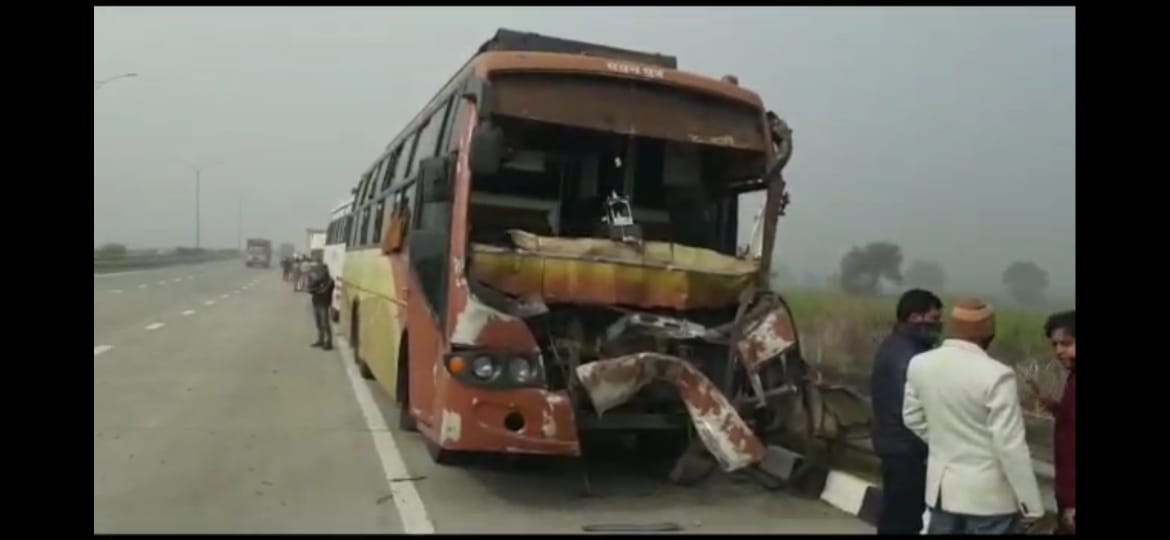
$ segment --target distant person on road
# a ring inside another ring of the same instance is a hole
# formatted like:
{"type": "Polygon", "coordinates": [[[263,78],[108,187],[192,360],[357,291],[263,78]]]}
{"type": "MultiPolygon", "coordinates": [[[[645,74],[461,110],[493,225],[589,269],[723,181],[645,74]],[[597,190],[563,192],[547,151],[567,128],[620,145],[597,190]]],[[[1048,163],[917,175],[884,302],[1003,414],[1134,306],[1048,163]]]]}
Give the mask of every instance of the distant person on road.
{"type": "Polygon", "coordinates": [[[309,274],[314,266],[313,261],[308,256],[302,255],[300,261],[297,265],[298,269],[298,277],[296,285],[296,291],[307,291],[310,278],[309,274]]]}
{"type": "Polygon", "coordinates": [[[292,266],[292,261],[290,257],[286,256],[281,259],[282,276],[282,280],[286,282],[289,280],[292,266]]]}
{"type": "Polygon", "coordinates": [[[876,530],[879,535],[919,534],[923,526],[922,520],[925,510],[924,494],[926,482],[928,446],[904,425],[902,412],[907,370],[911,358],[934,347],[941,332],[942,301],[934,294],[923,289],[912,289],[901,296],[896,307],[896,325],[891,334],[880,344],[873,363],[870,384],[873,419],[872,439],[875,452],[881,459],[883,493],[881,513],[876,530]]]}
{"type": "Polygon", "coordinates": [[[1020,516],[1032,521],[1043,516],[1044,508],[1027,444],[1015,370],[988,355],[986,351],[995,336],[995,315],[991,306],[978,299],[966,298],[957,301],[947,317],[945,332],[947,337],[938,348],[914,356],[908,367],[903,410],[904,424],[929,445],[925,501],[930,510],[927,534],[1011,534],[1020,532],[1020,516]]]}
{"type": "Polygon", "coordinates": [[[1028,381],[1031,390],[1039,398],[1041,403],[1054,417],[1054,445],[1055,493],[1060,517],[1057,534],[1075,534],[1076,501],[1075,496],[1076,463],[1075,444],[1075,383],[1076,337],[1075,309],[1051,315],[1046,322],[1044,330],[1053,347],[1057,360],[1067,371],[1063,392],[1059,400],[1043,395],[1034,381],[1028,381]]]}
{"type": "Polygon", "coordinates": [[[298,254],[293,257],[291,268],[291,277],[293,285],[295,291],[299,292],[303,289],[302,284],[302,256],[298,254]]]}
{"type": "Polygon", "coordinates": [[[332,333],[329,313],[334,287],[334,281],[326,265],[318,260],[307,272],[308,290],[311,296],[311,304],[319,339],[311,346],[332,350],[332,333]]]}

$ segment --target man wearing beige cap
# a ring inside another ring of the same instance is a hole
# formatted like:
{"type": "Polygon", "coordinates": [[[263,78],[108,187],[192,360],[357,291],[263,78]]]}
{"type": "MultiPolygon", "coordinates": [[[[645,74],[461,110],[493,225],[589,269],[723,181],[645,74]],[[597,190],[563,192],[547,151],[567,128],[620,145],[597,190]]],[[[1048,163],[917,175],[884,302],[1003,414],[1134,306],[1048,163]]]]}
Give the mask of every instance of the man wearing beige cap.
{"type": "Polygon", "coordinates": [[[1010,367],[990,357],[986,351],[995,334],[995,315],[991,306],[977,299],[959,299],[947,316],[945,331],[947,339],[937,348],[913,357],[908,367],[903,409],[905,426],[928,443],[929,449],[925,501],[930,510],[927,534],[1009,534],[1017,532],[1020,516],[1030,519],[1042,517],[1044,509],[1027,444],[1015,373],[1010,367]]]}

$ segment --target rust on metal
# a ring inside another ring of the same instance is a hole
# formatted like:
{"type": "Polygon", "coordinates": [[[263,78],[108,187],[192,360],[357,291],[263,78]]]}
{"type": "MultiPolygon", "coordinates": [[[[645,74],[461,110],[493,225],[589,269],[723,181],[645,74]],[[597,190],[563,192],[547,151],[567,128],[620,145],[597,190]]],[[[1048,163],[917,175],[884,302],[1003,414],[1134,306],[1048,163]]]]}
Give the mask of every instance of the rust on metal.
{"type": "Polygon", "coordinates": [[[745,316],[739,340],[735,344],[740,359],[750,374],[758,371],[765,363],[778,357],[792,347],[796,341],[796,334],[791,315],[786,306],[773,295],[765,295],[759,304],[745,316]]]}
{"type": "Polygon", "coordinates": [[[757,93],[740,86],[697,74],[655,66],[648,76],[645,69],[636,69],[646,65],[641,63],[578,55],[537,52],[488,52],[477,56],[473,61],[476,74],[482,78],[487,79],[498,73],[517,72],[538,72],[602,76],[631,80],[644,80],[651,78],[664,86],[687,89],[730,100],[762,110],[763,102],[757,93]]]}
{"type": "Polygon", "coordinates": [[[769,144],[764,130],[760,128],[761,108],[727,100],[713,100],[694,91],[631,84],[611,77],[584,77],[555,74],[510,73],[493,77],[493,112],[497,114],[633,136],[650,137],[757,152],[761,160],[755,163],[761,168],[769,144]]]}
{"type": "Polygon", "coordinates": [[[606,239],[545,237],[518,230],[508,231],[516,248],[507,248],[473,243],[475,263],[470,270],[472,277],[498,290],[515,296],[538,295],[547,303],[598,305],[623,305],[680,310],[727,307],[735,304],[740,292],[751,285],[759,266],[757,262],[734,258],[711,250],[664,242],[647,242],[640,248],[606,239]]]}
{"type": "Polygon", "coordinates": [[[701,440],[725,471],[734,471],[759,463],[765,456],[765,447],[722,393],[706,376],[684,359],[654,352],[645,352],[632,355],[596,361],[578,366],[576,370],[578,378],[588,394],[599,415],[629,400],[645,385],[655,379],[667,381],[676,387],[701,440]]]}

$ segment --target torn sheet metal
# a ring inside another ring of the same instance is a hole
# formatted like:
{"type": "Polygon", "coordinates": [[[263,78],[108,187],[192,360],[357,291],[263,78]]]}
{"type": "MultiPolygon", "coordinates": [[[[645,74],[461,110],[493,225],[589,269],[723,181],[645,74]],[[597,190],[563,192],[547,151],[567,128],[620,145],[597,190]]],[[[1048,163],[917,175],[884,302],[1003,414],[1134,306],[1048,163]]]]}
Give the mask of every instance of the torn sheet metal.
{"type": "Polygon", "coordinates": [[[620,318],[608,327],[606,333],[606,341],[613,341],[630,331],[644,333],[654,336],[680,340],[699,339],[708,339],[713,340],[718,338],[718,334],[697,323],[677,318],[645,313],[631,313],[620,318]]]}
{"type": "Polygon", "coordinates": [[[735,471],[759,462],[764,458],[765,448],[728,400],[708,378],[688,362],[678,357],[651,352],[637,354],[592,362],[576,367],[576,373],[599,415],[631,399],[643,386],[656,379],[672,383],[678,390],[701,440],[725,471],[735,471]]]}
{"type": "Polygon", "coordinates": [[[752,309],[746,317],[740,339],[735,343],[739,358],[749,373],[755,373],[767,362],[776,358],[791,348],[796,343],[796,332],[792,317],[786,305],[773,295],[763,297],[758,305],[752,309]]]}

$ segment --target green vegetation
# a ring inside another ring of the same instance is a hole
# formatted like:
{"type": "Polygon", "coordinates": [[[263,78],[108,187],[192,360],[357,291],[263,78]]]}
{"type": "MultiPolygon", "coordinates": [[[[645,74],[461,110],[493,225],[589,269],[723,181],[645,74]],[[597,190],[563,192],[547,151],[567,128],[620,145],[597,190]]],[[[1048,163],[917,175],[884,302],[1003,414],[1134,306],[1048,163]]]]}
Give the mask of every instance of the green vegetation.
{"type": "MultiPolygon", "coordinates": [[[[894,325],[897,296],[853,296],[826,291],[782,290],[793,311],[806,358],[830,375],[841,377],[854,384],[863,382],[868,376],[872,360],[877,347],[894,325]]],[[[1044,391],[1055,393],[1059,389],[1063,376],[1055,362],[1042,330],[1047,313],[1000,306],[996,306],[997,318],[997,334],[991,348],[992,356],[1016,368],[1023,378],[1036,379],[1044,391]]],[[[949,305],[953,298],[944,296],[944,304],[949,305]]]]}

